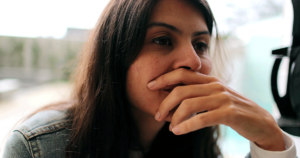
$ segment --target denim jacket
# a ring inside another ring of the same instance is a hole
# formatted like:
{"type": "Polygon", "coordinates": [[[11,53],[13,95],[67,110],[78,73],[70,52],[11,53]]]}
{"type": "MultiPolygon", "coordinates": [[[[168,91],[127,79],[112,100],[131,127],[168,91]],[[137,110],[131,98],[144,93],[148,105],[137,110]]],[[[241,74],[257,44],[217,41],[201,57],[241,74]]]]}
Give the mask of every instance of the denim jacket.
{"type": "MultiPolygon", "coordinates": [[[[65,148],[68,143],[68,140],[70,132],[70,123],[67,122],[67,110],[50,110],[40,112],[34,115],[28,119],[16,128],[11,135],[8,140],[5,147],[4,152],[3,158],[65,158],[65,148]]],[[[140,158],[143,156],[135,151],[130,151],[129,158],[140,158]]],[[[254,157],[265,158],[270,156],[266,156],[266,153],[270,154],[265,151],[261,152],[257,152],[254,157]]],[[[292,144],[290,148],[289,155],[296,155],[296,151],[293,141],[293,145],[292,144]]],[[[274,152],[271,157],[278,157],[282,158],[281,154],[274,152]]],[[[256,151],[258,147],[254,147],[252,142],[251,148],[251,152],[256,151]]],[[[293,158],[297,156],[283,156],[286,158],[293,158]]],[[[251,158],[250,152],[245,158],[251,158]]]]}
{"type": "MultiPolygon", "coordinates": [[[[70,127],[68,123],[66,123],[67,119],[67,110],[61,111],[52,110],[50,111],[43,111],[38,113],[34,115],[24,122],[14,130],[12,134],[9,138],[6,145],[4,153],[4,158],[32,158],[61,158],[65,157],[65,148],[67,144],[68,140],[69,128],[70,127]]],[[[141,158],[144,156],[135,150],[129,152],[129,158],[141,158]]]]}
{"type": "Polygon", "coordinates": [[[49,111],[43,111],[38,113],[34,115],[17,127],[9,138],[6,145],[4,152],[3,158],[47,158],[51,157],[56,158],[61,158],[65,157],[65,147],[67,144],[69,132],[68,128],[70,124],[66,123],[67,110],[61,111],[51,110],[49,111]]]}

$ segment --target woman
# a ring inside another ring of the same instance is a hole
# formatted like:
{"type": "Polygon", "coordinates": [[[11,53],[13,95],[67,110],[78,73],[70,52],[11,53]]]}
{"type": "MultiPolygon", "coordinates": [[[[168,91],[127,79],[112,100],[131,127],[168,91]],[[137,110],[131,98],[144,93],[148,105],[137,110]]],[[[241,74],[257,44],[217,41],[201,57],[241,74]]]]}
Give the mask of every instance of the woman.
{"type": "Polygon", "coordinates": [[[280,129],[270,114],[252,101],[240,95],[223,84],[217,78],[210,76],[213,65],[209,56],[208,48],[211,38],[214,19],[206,0],[112,0],[107,6],[82,54],[76,75],[74,95],[72,102],[53,106],[48,107],[30,117],[14,131],[6,146],[5,157],[130,157],[134,158],[147,157],[198,157],[211,158],[221,156],[220,150],[216,142],[218,138],[218,124],[224,124],[231,127],[244,137],[251,141],[251,156],[262,157],[267,153],[273,157],[278,156],[295,157],[295,145],[284,144],[287,140],[292,141],[280,129]]]}

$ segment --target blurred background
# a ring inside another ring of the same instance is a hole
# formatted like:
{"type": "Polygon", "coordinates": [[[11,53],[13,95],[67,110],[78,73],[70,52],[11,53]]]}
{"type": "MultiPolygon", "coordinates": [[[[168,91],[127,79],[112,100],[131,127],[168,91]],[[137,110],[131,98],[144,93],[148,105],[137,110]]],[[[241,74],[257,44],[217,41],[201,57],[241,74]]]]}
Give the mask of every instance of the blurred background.
{"type": "MultiPolygon", "coordinates": [[[[68,99],[73,84],[68,81],[77,61],[76,56],[81,50],[90,30],[95,24],[99,16],[109,0],[54,0],[50,1],[40,0],[0,0],[0,128],[0,157],[2,154],[6,139],[15,124],[22,118],[38,108],[50,103],[68,99]]],[[[231,79],[229,86],[251,99],[271,113],[276,119],[280,116],[271,93],[270,82],[271,69],[274,59],[271,55],[271,50],[292,44],[291,38],[293,15],[292,5],[290,0],[217,0],[208,0],[214,14],[232,62],[231,79]]],[[[222,126],[223,131],[220,143],[225,158],[237,158],[244,157],[250,150],[249,142],[230,128],[222,126]]],[[[285,94],[287,70],[287,60],[285,60],[281,67],[279,75],[279,86],[281,95],[285,94]]]]}

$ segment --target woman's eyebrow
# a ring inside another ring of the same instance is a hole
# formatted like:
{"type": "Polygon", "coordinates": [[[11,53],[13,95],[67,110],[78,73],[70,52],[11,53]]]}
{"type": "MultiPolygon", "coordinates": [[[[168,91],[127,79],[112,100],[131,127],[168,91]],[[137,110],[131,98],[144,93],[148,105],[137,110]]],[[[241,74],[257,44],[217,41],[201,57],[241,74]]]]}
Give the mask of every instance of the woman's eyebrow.
{"type": "MultiPolygon", "coordinates": [[[[151,23],[146,27],[149,28],[157,26],[164,27],[171,30],[172,31],[179,34],[182,34],[182,31],[174,26],[172,25],[160,22],[153,22],[151,23]]],[[[203,34],[207,34],[209,35],[211,34],[207,31],[201,31],[193,33],[193,37],[198,36],[203,34]]]]}
{"type": "Polygon", "coordinates": [[[147,28],[156,27],[154,26],[159,26],[167,28],[171,30],[176,33],[181,34],[182,34],[182,31],[177,28],[176,27],[169,24],[164,23],[160,22],[153,22],[149,24],[147,28]]]}
{"type": "Polygon", "coordinates": [[[207,31],[201,31],[199,32],[195,32],[193,35],[193,37],[198,36],[205,34],[209,35],[211,34],[207,31]]]}

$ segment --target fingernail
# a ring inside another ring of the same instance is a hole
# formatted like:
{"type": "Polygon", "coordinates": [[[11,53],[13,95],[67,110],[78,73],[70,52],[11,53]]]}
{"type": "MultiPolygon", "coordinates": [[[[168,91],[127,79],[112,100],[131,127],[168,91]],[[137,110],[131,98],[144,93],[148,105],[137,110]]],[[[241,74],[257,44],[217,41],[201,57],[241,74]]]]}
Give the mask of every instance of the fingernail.
{"type": "Polygon", "coordinates": [[[155,86],[156,82],[155,80],[149,83],[148,84],[148,88],[153,88],[155,86]]]}
{"type": "Polygon", "coordinates": [[[172,131],[172,125],[170,123],[169,130],[170,131],[172,131]]]}
{"type": "Polygon", "coordinates": [[[160,112],[158,111],[155,116],[155,119],[158,120],[159,120],[160,116],[160,112]]]}
{"type": "Polygon", "coordinates": [[[179,128],[177,126],[173,128],[172,131],[173,133],[177,135],[178,134],[180,133],[179,128]]]}

